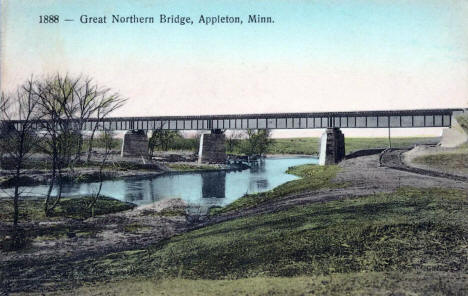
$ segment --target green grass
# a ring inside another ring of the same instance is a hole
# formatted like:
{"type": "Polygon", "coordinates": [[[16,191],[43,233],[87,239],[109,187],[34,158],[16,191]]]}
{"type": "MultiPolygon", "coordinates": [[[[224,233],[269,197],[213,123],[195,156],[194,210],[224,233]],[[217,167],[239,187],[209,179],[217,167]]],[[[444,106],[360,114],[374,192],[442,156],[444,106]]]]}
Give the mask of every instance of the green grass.
{"type": "Polygon", "coordinates": [[[413,162],[417,163],[432,166],[443,169],[458,170],[468,170],[468,153],[448,152],[450,153],[439,153],[416,157],[413,162]]]}
{"type": "MultiPolygon", "coordinates": [[[[378,148],[387,148],[389,145],[388,138],[345,138],[346,152],[347,154],[361,149],[378,148]]],[[[439,142],[441,138],[421,137],[401,137],[399,138],[391,138],[392,147],[411,147],[417,144],[435,144],[439,142]]]]}
{"type": "Polygon", "coordinates": [[[320,138],[287,138],[283,139],[273,139],[272,143],[268,149],[268,154],[303,154],[310,155],[319,153],[320,147],[320,138]]]}
{"type": "MultiPolygon", "coordinates": [[[[96,135],[93,141],[93,149],[99,148],[104,149],[106,144],[105,143],[105,142],[101,140],[99,135],[96,135]]],[[[119,150],[122,144],[123,139],[119,138],[112,138],[111,149],[114,149],[119,150]]],[[[88,138],[84,138],[83,141],[82,152],[88,152],[90,141],[88,138]]]]}
{"type": "MultiPolygon", "coordinates": [[[[286,289],[293,289],[296,276],[313,277],[306,280],[311,286],[298,286],[299,293],[310,292],[309,287],[318,291],[335,292],[343,291],[358,294],[366,289],[379,288],[381,282],[387,282],[381,289],[390,289],[400,282],[392,274],[408,279],[405,284],[412,291],[420,293],[420,289],[427,289],[428,294],[440,293],[445,294],[449,290],[460,295],[468,270],[468,232],[467,197],[465,192],[437,188],[429,189],[403,188],[396,192],[295,207],[285,211],[242,218],[210,226],[177,236],[146,249],[114,253],[103,257],[73,263],[73,278],[77,281],[95,282],[128,280],[145,277],[158,282],[165,279],[218,280],[250,279],[237,282],[238,289],[256,290],[251,285],[260,278],[268,277],[278,287],[287,280],[282,277],[294,277],[286,289]],[[411,282],[419,277],[418,285],[411,282]],[[448,282],[452,277],[459,280],[448,282]]],[[[183,285],[185,290],[191,282],[174,280],[183,285]]],[[[193,285],[201,290],[203,281],[193,285]]],[[[72,276],[64,272],[63,279],[72,276]]]]}
{"type": "MultiPolygon", "coordinates": [[[[320,145],[320,138],[278,138],[276,139],[272,139],[272,143],[268,149],[267,154],[300,154],[311,155],[319,153],[320,145]]],[[[359,138],[345,137],[346,152],[349,153],[362,149],[377,148],[384,148],[388,147],[388,138],[359,138]]],[[[431,143],[435,143],[439,142],[439,138],[423,137],[396,137],[391,139],[393,147],[408,147],[416,144],[431,143]]],[[[187,139],[179,138],[174,146],[169,148],[172,150],[185,150],[198,151],[198,139],[187,139]]],[[[238,140],[232,151],[225,150],[231,154],[238,155],[242,154],[240,148],[246,140],[238,140]]]]}
{"type": "MultiPolygon", "coordinates": [[[[81,219],[85,219],[91,217],[91,210],[87,206],[91,199],[90,197],[84,197],[82,198],[70,198],[61,200],[60,204],[55,210],[53,216],[59,217],[63,217],[81,219]]],[[[94,215],[102,215],[114,213],[123,211],[133,209],[136,205],[130,203],[124,202],[108,197],[103,196],[98,199],[94,208],[94,215]]]]}
{"type": "Polygon", "coordinates": [[[457,147],[452,149],[446,150],[441,151],[419,156],[413,159],[414,162],[417,163],[438,168],[444,170],[452,170],[463,171],[468,172],[468,145],[466,144],[457,147]]]}
{"type": "Polygon", "coordinates": [[[214,170],[218,169],[218,167],[211,165],[202,165],[192,164],[172,163],[166,163],[165,165],[171,169],[175,171],[189,171],[208,170],[214,170]]]}
{"type": "MultiPolygon", "coordinates": [[[[117,170],[133,170],[148,169],[152,169],[152,168],[140,163],[129,162],[124,160],[120,161],[106,162],[102,168],[108,169],[117,170]]],[[[43,160],[27,160],[24,165],[22,169],[39,169],[46,170],[51,169],[51,163],[49,159],[45,159],[43,160]]],[[[101,166],[101,162],[92,160],[88,163],[84,161],[80,161],[74,164],[74,168],[98,168],[101,166]]],[[[3,163],[2,166],[5,169],[10,169],[13,167],[7,163],[3,163]]],[[[92,177],[96,178],[95,176],[92,177]]]]}
{"type": "Polygon", "coordinates": [[[167,208],[163,209],[157,213],[158,216],[165,217],[173,217],[182,216],[186,216],[186,212],[185,209],[179,208],[181,209],[167,208]]]}
{"type": "Polygon", "coordinates": [[[150,227],[135,223],[130,223],[132,224],[128,224],[124,225],[124,230],[125,232],[134,233],[143,232],[150,229],[150,227]]]}
{"type": "Polygon", "coordinates": [[[292,194],[297,193],[314,190],[327,187],[330,188],[340,186],[340,184],[330,182],[339,170],[339,166],[320,166],[309,164],[289,168],[286,172],[302,178],[296,180],[290,181],[279,186],[269,191],[255,194],[245,195],[225,207],[221,208],[215,207],[210,210],[210,214],[214,215],[215,214],[224,213],[253,207],[267,201],[292,194]]]}
{"type": "MultiPolygon", "coordinates": [[[[272,145],[268,149],[268,154],[303,154],[310,155],[319,153],[320,138],[282,138],[280,139],[273,139],[272,145]]],[[[384,148],[388,146],[388,138],[384,137],[380,138],[359,138],[345,137],[347,154],[361,149],[376,148],[384,148]]],[[[437,138],[423,137],[396,137],[391,139],[393,147],[405,147],[423,143],[437,143],[439,139],[437,138]]],[[[198,151],[199,139],[191,138],[185,138],[177,137],[174,142],[169,146],[169,150],[183,150],[198,151]]],[[[468,131],[468,116],[460,116],[456,118],[460,124],[468,131]]],[[[239,154],[239,148],[244,140],[240,140],[237,146],[232,152],[234,154],[239,154]]],[[[114,147],[121,147],[121,139],[115,139],[114,147]]],[[[87,142],[85,139],[84,144],[84,150],[87,151],[87,142]]]]}
{"type": "MultiPolygon", "coordinates": [[[[268,150],[268,154],[305,154],[310,155],[319,153],[320,145],[320,138],[286,138],[284,139],[274,139],[272,144],[268,150]]],[[[388,138],[350,138],[345,138],[345,145],[346,153],[348,154],[361,149],[380,148],[385,148],[389,146],[388,138]]],[[[437,138],[415,137],[404,137],[400,138],[392,138],[392,147],[409,147],[416,144],[433,143],[437,143],[439,139],[437,138]]]]}
{"type": "MultiPolygon", "coordinates": [[[[59,204],[55,209],[51,217],[46,217],[43,210],[44,200],[35,200],[25,199],[20,201],[19,211],[20,215],[19,218],[20,222],[34,222],[55,220],[59,220],[65,218],[85,219],[91,217],[91,210],[86,207],[90,200],[90,197],[82,197],[80,198],[62,198],[59,204]]],[[[112,198],[101,196],[98,200],[95,206],[95,215],[100,215],[119,212],[131,209],[135,207],[135,205],[117,200],[112,198]]],[[[5,222],[12,222],[13,205],[11,200],[0,200],[0,221],[5,222]]]]}
{"type": "MultiPolygon", "coordinates": [[[[391,273],[367,272],[365,273],[337,274],[321,276],[273,277],[257,277],[234,280],[202,280],[170,279],[159,281],[146,279],[140,280],[129,280],[120,282],[94,286],[86,286],[73,291],[73,295],[191,295],[195,296],[216,295],[249,295],[253,296],[268,295],[290,295],[294,296],[307,295],[444,295],[462,295],[461,291],[467,291],[465,285],[468,280],[468,276],[461,274],[454,275],[450,274],[433,272],[425,272],[421,274],[405,273],[391,273]]],[[[61,295],[57,293],[52,295],[61,295]]]]}

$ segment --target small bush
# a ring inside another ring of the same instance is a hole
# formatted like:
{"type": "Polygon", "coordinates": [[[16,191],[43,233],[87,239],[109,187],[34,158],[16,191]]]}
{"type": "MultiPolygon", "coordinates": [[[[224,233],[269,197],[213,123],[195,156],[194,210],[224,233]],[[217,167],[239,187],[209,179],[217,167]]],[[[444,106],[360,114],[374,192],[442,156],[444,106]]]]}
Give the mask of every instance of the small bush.
{"type": "MultiPolygon", "coordinates": [[[[87,207],[92,198],[90,197],[84,197],[82,198],[77,198],[63,199],[58,207],[52,215],[53,216],[60,216],[80,219],[84,219],[88,218],[92,216],[91,209],[87,207]]],[[[109,197],[101,196],[97,201],[94,207],[94,215],[101,215],[119,212],[127,210],[133,209],[136,205],[129,203],[123,202],[109,197]]]]}

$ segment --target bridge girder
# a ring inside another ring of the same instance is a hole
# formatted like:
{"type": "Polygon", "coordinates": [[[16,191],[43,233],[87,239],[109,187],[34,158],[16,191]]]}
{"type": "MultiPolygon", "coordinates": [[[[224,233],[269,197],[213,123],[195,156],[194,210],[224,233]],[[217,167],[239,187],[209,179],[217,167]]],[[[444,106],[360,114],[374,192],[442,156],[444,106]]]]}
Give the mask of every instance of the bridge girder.
{"type": "MultiPolygon", "coordinates": [[[[178,116],[134,117],[110,117],[100,121],[94,118],[87,120],[83,126],[82,130],[93,130],[98,123],[98,130],[154,130],[158,129],[175,130],[252,129],[319,129],[336,127],[341,128],[409,128],[440,127],[451,127],[451,117],[466,110],[459,108],[457,109],[428,109],[406,110],[361,111],[341,112],[284,113],[244,114],[212,115],[178,116]]],[[[45,121],[36,121],[36,129],[40,130],[45,121]]],[[[71,120],[70,125],[80,126],[77,121],[71,120]]],[[[18,126],[20,121],[8,121],[18,126]]]]}

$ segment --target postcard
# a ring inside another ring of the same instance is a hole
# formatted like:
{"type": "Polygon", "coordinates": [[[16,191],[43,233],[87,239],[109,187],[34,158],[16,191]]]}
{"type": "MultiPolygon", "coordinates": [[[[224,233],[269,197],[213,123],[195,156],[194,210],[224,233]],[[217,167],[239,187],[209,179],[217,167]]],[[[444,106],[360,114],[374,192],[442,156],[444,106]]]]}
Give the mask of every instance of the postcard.
{"type": "Polygon", "coordinates": [[[468,1],[458,0],[331,0],[42,0],[2,0],[0,14],[0,295],[463,295],[468,294],[467,248],[468,210],[468,1]]]}

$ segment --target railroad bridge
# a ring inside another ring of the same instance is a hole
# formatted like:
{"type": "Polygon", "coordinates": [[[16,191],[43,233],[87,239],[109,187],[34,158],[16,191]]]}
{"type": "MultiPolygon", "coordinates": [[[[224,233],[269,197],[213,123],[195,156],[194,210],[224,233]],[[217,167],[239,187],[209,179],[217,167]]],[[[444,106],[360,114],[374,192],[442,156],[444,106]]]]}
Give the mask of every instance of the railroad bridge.
{"type": "MultiPolygon", "coordinates": [[[[148,154],[148,145],[147,130],[195,130],[206,131],[201,136],[199,155],[199,162],[224,162],[226,158],[224,147],[225,139],[223,131],[228,130],[263,129],[326,129],[322,136],[320,159],[321,164],[337,163],[345,157],[344,136],[340,128],[406,128],[451,127],[454,116],[466,112],[465,108],[455,109],[428,109],[334,112],[284,113],[244,114],[176,116],[134,117],[113,117],[100,120],[93,118],[88,119],[83,126],[82,131],[101,130],[125,131],[122,147],[122,157],[131,156],[142,156],[148,154]]],[[[36,121],[33,126],[38,130],[44,125],[44,121],[36,121]]],[[[21,125],[21,121],[8,121],[17,128],[21,125]]],[[[76,122],[69,120],[72,125],[76,122]]]]}

